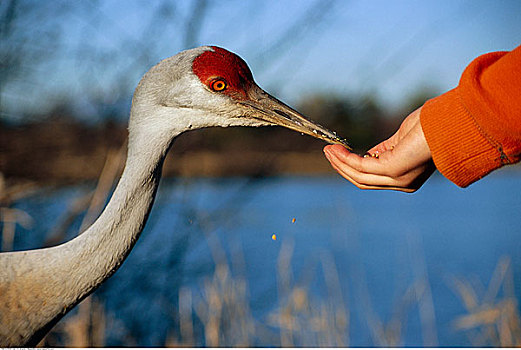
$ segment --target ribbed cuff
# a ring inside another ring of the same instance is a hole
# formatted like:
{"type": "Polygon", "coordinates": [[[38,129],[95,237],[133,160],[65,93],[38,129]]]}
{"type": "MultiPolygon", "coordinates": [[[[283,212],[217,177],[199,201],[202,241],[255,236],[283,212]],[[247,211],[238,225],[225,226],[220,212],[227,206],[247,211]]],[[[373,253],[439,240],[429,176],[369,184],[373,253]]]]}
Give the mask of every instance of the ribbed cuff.
{"type": "Polygon", "coordinates": [[[457,88],[426,102],[421,111],[420,119],[423,131],[433,157],[434,162],[438,170],[447,178],[458,186],[465,187],[478,180],[495,169],[502,166],[501,157],[498,147],[491,143],[485,136],[478,125],[465,107],[459,96],[457,88]]]}

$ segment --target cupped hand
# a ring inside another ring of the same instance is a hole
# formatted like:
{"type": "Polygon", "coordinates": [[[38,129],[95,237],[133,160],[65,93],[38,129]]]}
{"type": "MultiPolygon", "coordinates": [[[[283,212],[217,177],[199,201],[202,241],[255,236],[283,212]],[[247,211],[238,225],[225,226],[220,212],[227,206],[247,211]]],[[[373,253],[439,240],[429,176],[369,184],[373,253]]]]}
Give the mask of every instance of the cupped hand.
{"type": "Polygon", "coordinates": [[[337,172],[359,188],[364,189],[384,189],[408,192],[414,192],[425,182],[435,169],[431,153],[422,130],[420,122],[420,108],[413,112],[404,120],[396,133],[389,138],[369,150],[365,156],[360,156],[350,152],[341,145],[328,145],[323,149],[326,157],[337,172]]]}

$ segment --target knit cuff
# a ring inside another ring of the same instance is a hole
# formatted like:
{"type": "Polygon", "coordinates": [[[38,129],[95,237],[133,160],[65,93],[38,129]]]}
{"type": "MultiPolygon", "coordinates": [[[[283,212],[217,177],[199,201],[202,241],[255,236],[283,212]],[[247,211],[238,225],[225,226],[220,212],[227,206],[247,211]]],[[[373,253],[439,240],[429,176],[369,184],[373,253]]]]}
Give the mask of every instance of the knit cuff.
{"type": "Polygon", "coordinates": [[[420,120],[423,131],[437,169],[447,178],[458,186],[465,187],[485,176],[493,170],[502,166],[501,155],[497,147],[486,138],[479,126],[463,104],[456,88],[440,96],[426,102],[421,111],[420,120]]]}

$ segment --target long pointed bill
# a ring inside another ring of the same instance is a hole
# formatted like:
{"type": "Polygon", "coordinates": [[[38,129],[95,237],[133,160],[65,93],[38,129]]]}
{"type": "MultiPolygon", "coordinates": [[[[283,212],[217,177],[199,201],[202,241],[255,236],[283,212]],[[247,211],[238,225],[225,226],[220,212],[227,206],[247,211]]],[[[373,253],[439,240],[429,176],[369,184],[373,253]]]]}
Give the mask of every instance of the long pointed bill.
{"type": "Polygon", "coordinates": [[[347,142],[343,139],[339,137],[335,133],[308,119],[301,114],[277,99],[267,93],[257,86],[253,86],[250,90],[248,94],[249,99],[241,101],[238,103],[248,109],[247,116],[253,118],[276,125],[282,126],[292,130],[306,134],[333,144],[340,144],[349,149],[351,149],[347,142]]]}

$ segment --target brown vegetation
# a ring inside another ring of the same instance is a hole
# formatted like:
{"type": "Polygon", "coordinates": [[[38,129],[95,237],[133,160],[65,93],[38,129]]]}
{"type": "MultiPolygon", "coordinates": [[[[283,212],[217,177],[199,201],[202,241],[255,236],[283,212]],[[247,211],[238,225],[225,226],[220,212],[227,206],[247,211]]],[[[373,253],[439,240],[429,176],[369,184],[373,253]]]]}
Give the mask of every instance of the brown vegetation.
{"type": "MultiPolygon", "coordinates": [[[[164,166],[164,176],[255,176],[289,174],[325,174],[333,172],[322,154],[323,142],[279,127],[256,128],[214,128],[185,133],[175,141],[173,149],[164,166]]],[[[41,183],[63,183],[97,179],[109,152],[119,150],[124,154],[126,147],[127,131],[124,123],[107,122],[89,125],[80,122],[73,116],[58,114],[36,118],[43,121],[14,126],[0,123],[0,171],[7,180],[29,180],[41,183]]],[[[341,97],[324,97],[318,95],[304,100],[298,109],[311,118],[346,137],[355,149],[362,151],[390,134],[396,125],[396,119],[385,117],[383,112],[373,103],[365,101],[353,102],[341,97]]]]}
{"type": "MultiPolygon", "coordinates": [[[[42,183],[54,183],[73,182],[97,179],[100,173],[108,153],[115,150],[126,151],[126,127],[112,124],[90,127],[61,121],[31,125],[21,128],[0,128],[0,170],[7,179],[30,180],[42,183]]],[[[164,168],[164,176],[225,176],[274,174],[287,173],[325,173],[330,170],[321,152],[322,144],[309,138],[298,135],[287,135],[279,130],[273,133],[285,142],[269,143],[256,136],[252,142],[245,142],[245,138],[252,135],[243,129],[238,131],[212,129],[182,135],[176,143],[173,151],[166,161],[164,168]],[[235,137],[226,145],[218,139],[224,137],[228,140],[230,135],[235,137]],[[291,153],[286,152],[291,147],[295,148],[291,153]]]]}
{"type": "MultiPolygon", "coordinates": [[[[204,277],[200,289],[183,286],[179,289],[177,315],[179,326],[171,331],[163,346],[254,346],[259,339],[284,346],[348,346],[350,342],[350,306],[343,296],[335,263],[325,250],[320,257],[321,268],[327,290],[327,299],[314,298],[309,290],[309,279],[295,278],[291,273],[293,242],[282,241],[278,260],[277,279],[278,305],[273,306],[266,320],[255,319],[251,313],[247,281],[232,272],[240,269],[230,263],[219,241],[205,223],[204,215],[197,218],[211,250],[215,266],[213,276],[204,277]]],[[[473,284],[465,278],[454,278],[449,281],[468,313],[453,320],[452,329],[466,332],[472,344],[479,346],[521,346],[521,322],[514,290],[513,272],[509,258],[500,260],[488,286],[473,284]]],[[[410,314],[418,310],[424,346],[434,346],[438,344],[434,309],[425,262],[419,242],[411,241],[411,257],[414,280],[398,298],[392,317],[386,322],[371,305],[370,294],[363,272],[359,281],[359,298],[373,343],[378,346],[403,346],[410,314]]],[[[69,315],[57,324],[41,345],[85,347],[106,345],[106,337],[111,327],[123,327],[122,322],[104,308],[104,302],[95,295],[86,299],[69,315]]],[[[109,152],[102,165],[102,170],[96,189],[84,197],[77,199],[49,233],[47,244],[52,245],[62,241],[72,221],[86,211],[81,227],[88,226],[99,213],[121,171],[123,160],[121,149],[109,152]]],[[[2,222],[2,250],[8,250],[16,224],[31,224],[27,213],[10,208],[10,203],[31,192],[32,187],[25,185],[8,186],[0,182],[0,218],[2,222]]],[[[136,345],[128,330],[128,345],[136,345]]],[[[211,136],[202,132],[201,137],[207,139],[211,136]]],[[[182,141],[189,147],[191,140],[182,141]]],[[[236,146],[241,142],[236,140],[231,143],[236,146]]]]}

